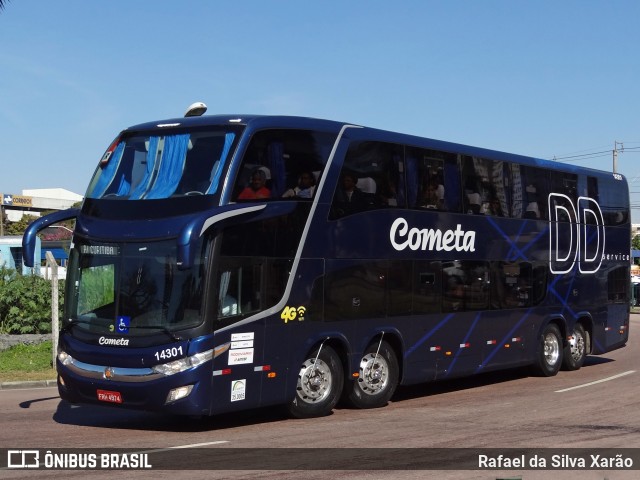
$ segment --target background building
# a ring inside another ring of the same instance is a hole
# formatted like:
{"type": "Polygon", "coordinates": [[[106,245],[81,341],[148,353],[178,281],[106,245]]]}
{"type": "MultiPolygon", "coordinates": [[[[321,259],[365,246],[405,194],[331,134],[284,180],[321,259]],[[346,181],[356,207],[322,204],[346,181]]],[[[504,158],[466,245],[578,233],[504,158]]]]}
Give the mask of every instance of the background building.
{"type": "MultiPolygon", "coordinates": [[[[82,196],[67,190],[59,188],[35,189],[23,190],[20,195],[8,194],[0,194],[0,266],[16,269],[25,274],[31,273],[31,269],[24,267],[22,260],[22,236],[6,236],[6,228],[10,223],[22,220],[25,215],[38,217],[44,212],[68,209],[82,200],[82,196]]],[[[40,260],[44,261],[46,251],[51,251],[58,264],[62,267],[66,266],[71,235],[70,229],[63,226],[54,226],[44,231],[42,245],[38,239],[35,263],[37,267],[34,273],[41,274],[40,260]]]]}

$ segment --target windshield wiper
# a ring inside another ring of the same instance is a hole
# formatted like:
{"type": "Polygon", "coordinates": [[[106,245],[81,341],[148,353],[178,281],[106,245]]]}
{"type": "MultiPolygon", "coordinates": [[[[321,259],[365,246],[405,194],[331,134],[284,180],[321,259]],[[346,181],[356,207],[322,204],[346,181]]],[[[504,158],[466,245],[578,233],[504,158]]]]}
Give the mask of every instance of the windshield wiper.
{"type": "Polygon", "coordinates": [[[171,330],[165,326],[161,325],[142,325],[140,326],[130,326],[127,328],[132,329],[158,329],[165,333],[169,336],[175,341],[180,341],[183,339],[175,334],[174,331],[171,330]]]}
{"type": "Polygon", "coordinates": [[[74,319],[69,319],[68,321],[64,322],[60,332],[64,332],[70,330],[70,328],[79,324],[83,324],[93,326],[100,325],[93,321],[87,320],[78,319],[72,320],[74,319]]]}

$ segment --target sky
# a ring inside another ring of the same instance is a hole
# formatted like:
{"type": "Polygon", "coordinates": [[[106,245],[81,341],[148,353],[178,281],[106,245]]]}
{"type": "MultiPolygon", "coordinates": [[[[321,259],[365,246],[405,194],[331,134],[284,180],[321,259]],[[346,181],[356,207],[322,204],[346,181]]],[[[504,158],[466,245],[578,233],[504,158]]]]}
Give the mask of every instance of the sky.
{"type": "Polygon", "coordinates": [[[612,171],[614,146],[618,149],[617,171],[629,178],[634,222],[640,224],[640,3],[636,0],[439,0],[358,1],[250,0],[112,0],[105,2],[78,0],[7,0],[0,19],[0,192],[20,195],[23,189],[63,188],[82,195],[103,152],[120,130],[137,123],[182,116],[190,103],[203,100],[211,113],[297,115],[324,118],[612,171]]]}

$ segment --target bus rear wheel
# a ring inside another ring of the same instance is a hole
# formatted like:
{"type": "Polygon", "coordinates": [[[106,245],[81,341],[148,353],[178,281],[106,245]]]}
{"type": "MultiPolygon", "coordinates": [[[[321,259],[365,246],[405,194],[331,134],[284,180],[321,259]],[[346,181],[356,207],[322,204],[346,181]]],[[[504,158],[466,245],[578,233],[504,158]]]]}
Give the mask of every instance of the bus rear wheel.
{"type": "Polygon", "coordinates": [[[329,415],[341,396],[344,380],[343,368],[339,357],[333,348],[327,345],[322,345],[309,353],[306,360],[302,364],[299,372],[296,389],[296,394],[293,400],[288,406],[289,413],[295,418],[309,418],[329,415]]]}
{"type": "Polygon", "coordinates": [[[562,364],[563,353],[562,338],[559,328],[554,324],[548,324],[545,328],[539,340],[536,362],[534,366],[535,372],[542,376],[553,376],[557,374],[562,364]]]}
{"type": "Polygon", "coordinates": [[[564,350],[563,359],[563,369],[572,371],[573,370],[578,370],[584,363],[586,356],[587,347],[586,336],[584,328],[581,324],[576,324],[572,335],[568,340],[567,344],[564,350]]]}
{"type": "Polygon", "coordinates": [[[358,408],[375,408],[385,406],[395,391],[398,382],[399,372],[398,361],[392,348],[386,341],[372,343],[365,351],[360,363],[358,378],[347,385],[347,398],[350,404],[358,408]]]}

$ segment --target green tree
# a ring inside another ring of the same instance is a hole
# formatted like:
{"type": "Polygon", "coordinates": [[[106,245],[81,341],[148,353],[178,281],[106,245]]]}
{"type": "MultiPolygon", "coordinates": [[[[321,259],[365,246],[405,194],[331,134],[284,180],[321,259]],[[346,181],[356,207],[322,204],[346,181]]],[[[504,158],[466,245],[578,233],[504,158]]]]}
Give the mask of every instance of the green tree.
{"type": "Polygon", "coordinates": [[[30,215],[23,215],[19,221],[15,222],[8,222],[4,225],[6,225],[5,231],[7,235],[18,235],[20,236],[24,234],[24,232],[30,223],[31,223],[37,218],[30,215]]]}
{"type": "Polygon", "coordinates": [[[640,235],[637,235],[633,237],[631,245],[632,249],[640,250],[640,235]]]}
{"type": "MultiPolygon", "coordinates": [[[[14,270],[2,266],[0,270],[0,333],[51,333],[51,282],[35,275],[22,275],[14,270]]],[[[59,286],[59,307],[63,306],[63,285],[59,286]]]]}

